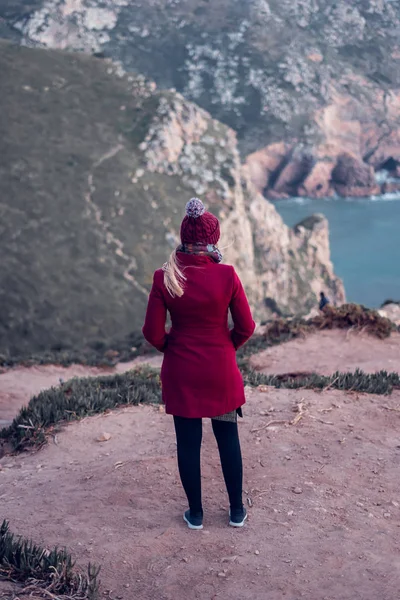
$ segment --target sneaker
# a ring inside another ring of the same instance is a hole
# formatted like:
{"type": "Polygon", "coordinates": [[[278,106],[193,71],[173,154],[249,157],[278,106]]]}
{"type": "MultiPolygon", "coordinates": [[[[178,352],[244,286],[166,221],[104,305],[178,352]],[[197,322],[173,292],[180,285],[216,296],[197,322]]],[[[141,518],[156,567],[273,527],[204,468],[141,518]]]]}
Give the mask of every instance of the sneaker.
{"type": "Polygon", "coordinates": [[[187,524],[189,529],[198,530],[199,530],[203,529],[203,525],[202,523],[203,519],[203,515],[193,516],[191,513],[190,509],[189,509],[184,513],[183,518],[184,520],[187,524]]]}
{"type": "Polygon", "coordinates": [[[230,509],[229,514],[230,518],[229,525],[233,527],[243,527],[245,522],[247,518],[247,513],[246,509],[243,507],[240,509],[233,510],[231,511],[230,509]]]}

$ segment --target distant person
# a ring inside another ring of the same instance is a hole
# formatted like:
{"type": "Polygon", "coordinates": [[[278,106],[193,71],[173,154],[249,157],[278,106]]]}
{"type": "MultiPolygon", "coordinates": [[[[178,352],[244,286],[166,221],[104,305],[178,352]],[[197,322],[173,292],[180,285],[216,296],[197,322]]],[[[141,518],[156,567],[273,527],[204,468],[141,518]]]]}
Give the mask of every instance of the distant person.
{"type": "Polygon", "coordinates": [[[161,374],[163,399],[167,413],[173,415],[176,433],[178,466],[182,484],[187,496],[189,507],[184,514],[184,519],[190,529],[203,529],[203,512],[201,488],[200,453],[202,438],[202,418],[211,418],[213,431],[217,441],[222,468],[230,503],[229,524],[234,527],[242,527],[247,517],[242,498],[242,458],[238,432],[237,417],[245,400],[243,380],[236,361],[236,350],[251,337],[255,328],[248,302],[240,280],[233,267],[220,264],[222,256],[216,245],[220,237],[220,227],[218,219],[206,210],[200,199],[192,198],[186,207],[186,214],[181,226],[181,244],[171,255],[164,267],[155,272],[143,332],[147,341],[164,354],[161,374]],[[167,310],[173,324],[169,333],[165,329],[167,310]],[[228,329],[228,313],[230,309],[234,328],[228,329]]]}
{"type": "Polygon", "coordinates": [[[324,292],[320,292],[320,299],[319,306],[319,310],[322,311],[326,308],[325,307],[329,305],[330,303],[329,299],[325,296],[324,292]]]}

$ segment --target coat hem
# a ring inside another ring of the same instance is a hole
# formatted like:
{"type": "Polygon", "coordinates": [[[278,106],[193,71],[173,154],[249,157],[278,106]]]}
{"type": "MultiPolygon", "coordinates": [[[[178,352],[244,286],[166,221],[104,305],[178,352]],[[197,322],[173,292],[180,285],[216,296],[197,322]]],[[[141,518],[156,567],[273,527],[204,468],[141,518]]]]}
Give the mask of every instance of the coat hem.
{"type": "Polygon", "coordinates": [[[166,414],[173,416],[185,418],[209,418],[211,419],[222,415],[239,409],[243,407],[247,403],[244,401],[230,409],[226,410],[222,413],[219,411],[212,411],[213,414],[210,414],[210,412],[199,414],[182,414],[181,411],[172,410],[168,410],[167,405],[165,409],[166,414]]]}

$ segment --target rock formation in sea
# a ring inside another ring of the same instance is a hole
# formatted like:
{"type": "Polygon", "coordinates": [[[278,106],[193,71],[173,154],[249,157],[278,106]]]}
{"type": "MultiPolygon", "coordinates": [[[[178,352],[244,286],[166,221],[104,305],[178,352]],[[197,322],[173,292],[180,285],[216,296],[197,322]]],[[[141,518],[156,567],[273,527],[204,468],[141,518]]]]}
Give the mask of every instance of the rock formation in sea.
{"type": "Polygon", "coordinates": [[[162,91],[141,75],[125,75],[117,64],[81,54],[26,48],[3,42],[0,46],[1,93],[0,98],[1,125],[0,190],[1,197],[0,326],[1,351],[32,352],[47,348],[71,348],[100,340],[103,345],[141,326],[154,269],[159,268],[179,240],[179,226],[187,199],[198,194],[222,221],[222,247],[226,261],[234,264],[244,282],[257,319],[264,319],[274,313],[306,313],[316,302],[321,287],[338,303],[344,300],[343,284],[334,274],[329,255],[328,225],[323,217],[314,216],[290,230],[273,207],[253,186],[247,167],[242,165],[235,132],[175,91],[162,91]]]}
{"type": "Polygon", "coordinates": [[[215,3],[204,0],[79,0],[0,0],[0,34],[23,44],[82,51],[108,57],[121,62],[125,70],[146,74],[162,88],[176,88],[187,99],[195,102],[237,132],[242,160],[247,156],[254,183],[266,197],[281,198],[290,195],[328,196],[333,195],[364,195],[396,190],[399,186],[400,154],[400,47],[398,35],[400,24],[400,1],[380,0],[219,0],[215,3]],[[394,181],[377,183],[374,173],[382,169],[395,176],[394,181]]]}

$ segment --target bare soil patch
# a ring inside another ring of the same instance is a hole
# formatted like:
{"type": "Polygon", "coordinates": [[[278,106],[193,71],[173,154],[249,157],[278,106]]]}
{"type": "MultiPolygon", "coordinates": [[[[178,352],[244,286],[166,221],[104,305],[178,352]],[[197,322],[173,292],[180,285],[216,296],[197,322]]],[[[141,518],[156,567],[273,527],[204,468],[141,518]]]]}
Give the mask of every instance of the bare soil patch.
{"type": "Polygon", "coordinates": [[[292,340],[286,343],[271,347],[255,355],[250,358],[250,365],[255,369],[266,374],[278,374],[302,372],[307,373],[317,373],[323,375],[331,375],[337,371],[344,372],[354,371],[358,368],[367,373],[372,373],[382,370],[390,372],[400,372],[400,334],[394,333],[388,338],[381,340],[369,335],[349,330],[326,330],[292,340]]]}
{"type": "Polygon", "coordinates": [[[57,365],[49,365],[26,367],[21,366],[8,369],[3,369],[0,373],[0,428],[10,423],[22,406],[26,405],[33,396],[46,389],[60,384],[60,380],[67,381],[75,377],[87,377],[103,375],[109,375],[125,372],[140,364],[144,363],[154,366],[160,366],[162,357],[158,356],[139,357],[132,361],[118,364],[114,367],[102,368],[79,365],[64,367],[57,365]]]}
{"type": "Polygon", "coordinates": [[[267,389],[248,391],[248,403],[240,427],[245,465],[245,485],[249,514],[248,525],[240,532],[227,527],[227,501],[210,424],[205,421],[203,460],[205,528],[202,532],[190,532],[181,520],[185,502],[176,467],[174,431],[171,418],[153,406],[131,407],[71,424],[39,453],[3,458],[0,462],[0,516],[9,519],[13,530],[33,537],[44,546],[66,545],[82,566],[89,561],[102,563],[102,590],[108,598],[152,600],[210,599],[307,600],[397,600],[400,583],[400,524],[399,459],[400,391],[387,397],[330,391],[322,392],[267,389]],[[96,441],[105,431],[112,436],[106,443],[96,441]],[[286,424],[300,416],[295,425],[286,424]]]}

